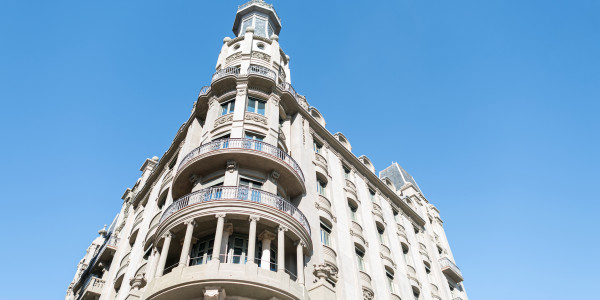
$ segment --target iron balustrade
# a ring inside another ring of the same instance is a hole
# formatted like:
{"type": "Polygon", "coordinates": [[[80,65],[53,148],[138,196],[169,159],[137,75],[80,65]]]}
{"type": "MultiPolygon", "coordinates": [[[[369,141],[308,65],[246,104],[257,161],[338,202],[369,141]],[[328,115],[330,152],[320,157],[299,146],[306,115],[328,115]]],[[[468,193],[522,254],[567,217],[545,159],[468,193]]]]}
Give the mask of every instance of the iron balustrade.
{"type": "Polygon", "coordinates": [[[277,76],[275,72],[272,70],[266,67],[258,65],[250,65],[248,69],[248,74],[256,74],[264,76],[269,78],[275,80],[277,76]]]}
{"type": "Polygon", "coordinates": [[[230,75],[238,76],[240,73],[240,68],[238,67],[229,67],[219,70],[213,74],[212,81],[214,81],[225,76],[230,75]]]}
{"type": "MultiPolygon", "coordinates": [[[[244,255],[220,254],[219,259],[220,263],[233,264],[246,264],[248,261],[248,256],[244,255]]],[[[190,258],[189,265],[191,266],[205,264],[212,259],[212,254],[207,254],[199,257],[190,258]]],[[[285,273],[289,275],[291,280],[297,281],[297,275],[290,270],[284,268],[285,273]]],[[[277,264],[273,262],[269,261],[269,270],[274,272],[278,271],[277,264]]],[[[260,266],[262,262],[261,257],[256,256],[254,260],[255,263],[260,266]]],[[[178,263],[168,268],[171,269],[178,265],[178,263]]]]}
{"type": "Polygon", "coordinates": [[[211,87],[209,86],[206,86],[202,87],[199,93],[199,96],[205,95],[209,92],[211,87]]]}
{"type": "Polygon", "coordinates": [[[160,224],[171,215],[180,210],[195,204],[211,201],[222,200],[236,200],[249,201],[266,205],[277,209],[288,214],[298,221],[306,229],[310,236],[310,226],[307,219],[301,211],[288,201],[274,194],[257,189],[241,186],[218,186],[199,190],[184,196],[173,202],[165,211],[161,218],[160,224]]]}
{"type": "Polygon", "coordinates": [[[443,259],[442,257],[439,261],[440,264],[442,269],[449,268],[456,274],[458,274],[461,278],[463,277],[462,274],[461,270],[457,267],[455,263],[450,260],[449,258],[445,257],[443,259]]]}
{"type": "Polygon", "coordinates": [[[303,181],[305,180],[302,170],[298,164],[289,154],[275,146],[269,144],[261,141],[243,138],[229,138],[225,139],[219,139],[202,145],[189,152],[182,160],[178,168],[178,173],[185,164],[195,157],[213,151],[227,149],[247,149],[257,151],[271,155],[283,161],[294,169],[303,181]]]}

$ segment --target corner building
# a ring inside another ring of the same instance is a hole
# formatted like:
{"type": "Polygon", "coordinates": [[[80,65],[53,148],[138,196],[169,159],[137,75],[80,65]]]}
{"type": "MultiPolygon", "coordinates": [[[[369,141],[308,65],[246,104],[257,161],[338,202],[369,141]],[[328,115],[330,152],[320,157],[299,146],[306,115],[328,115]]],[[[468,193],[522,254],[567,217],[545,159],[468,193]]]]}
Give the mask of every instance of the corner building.
{"type": "Polygon", "coordinates": [[[142,174],[133,187],[124,192],[122,208],[109,227],[102,229],[79,264],[74,278],[67,291],[66,300],[111,299],[185,300],[200,299],[222,300],[375,299],[466,299],[461,271],[455,264],[438,211],[423,195],[412,177],[396,163],[377,174],[367,156],[354,156],[349,142],[342,133],[332,134],[326,130],[324,117],[291,85],[290,59],[279,45],[281,21],[271,4],[254,0],[238,7],[233,27],[235,38],[225,38],[210,85],[202,88],[189,118],[178,131],[170,147],[161,158],[146,159],[141,168],[142,174]]]}

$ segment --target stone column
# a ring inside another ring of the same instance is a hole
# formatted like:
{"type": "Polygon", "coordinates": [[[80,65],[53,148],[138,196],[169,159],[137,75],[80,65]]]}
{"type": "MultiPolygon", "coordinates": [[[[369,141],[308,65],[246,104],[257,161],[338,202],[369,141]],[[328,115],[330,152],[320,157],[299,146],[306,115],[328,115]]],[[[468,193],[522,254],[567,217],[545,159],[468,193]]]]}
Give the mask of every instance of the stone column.
{"type": "Polygon", "coordinates": [[[219,263],[220,256],[219,258],[220,252],[220,246],[222,242],[223,232],[224,222],[226,214],[224,213],[220,213],[215,216],[218,219],[217,226],[215,234],[212,258],[211,260],[215,260],[219,263]]]}
{"type": "Polygon", "coordinates": [[[185,222],[183,223],[187,225],[183,244],[179,263],[179,265],[187,266],[189,262],[189,258],[191,247],[191,243],[194,227],[196,226],[196,222],[192,219],[185,222]]]}
{"type": "Polygon", "coordinates": [[[280,272],[285,272],[285,232],[289,229],[281,224],[278,228],[278,245],[277,266],[277,271],[280,272]]]}
{"type": "Polygon", "coordinates": [[[248,246],[248,258],[251,263],[254,263],[255,255],[255,251],[256,231],[257,223],[260,219],[259,217],[255,216],[251,216],[249,217],[250,223],[249,233],[248,246]]]}
{"type": "Polygon", "coordinates": [[[297,274],[297,283],[302,286],[304,286],[305,282],[304,281],[304,256],[303,251],[304,243],[298,240],[297,245],[297,274]]]}
{"type": "Polygon", "coordinates": [[[159,258],[158,253],[158,249],[155,247],[154,246],[152,252],[151,256],[147,270],[148,270],[148,281],[151,281],[154,277],[156,273],[156,268],[158,264],[158,260],[159,258]]]}
{"type": "Polygon", "coordinates": [[[164,238],[163,246],[162,248],[160,257],[156,273],[156,276],[159,277],[163,275],[164,270],[167,258],[170,245],[173,235],[173,233],[169,232],[168,232],[163,236],[164,238]]]}
{"type": "Polygon", "coordinates": [[[259,240],[263,241],[262,242],[262,243],[261,266],[260,267],[264,269],[270,270],[270,249],[271,241],[275,238],[275,234],[266,230],[259,235],[259,240]]]}
{"type": "MultiPolygon", "coordinates": [[[[233,225],[230,223],[225,223],[224,226],[223,231],[223,235],[221,244],[220,249],[221,247],[220,253],[226,255],[223,257],[227,257],[228,254],[227,251],[228,240],[230,236],[233,232],[233,225]]],[[[221,259],[220,262],[225,262],[225,259],[221,259]]]]}

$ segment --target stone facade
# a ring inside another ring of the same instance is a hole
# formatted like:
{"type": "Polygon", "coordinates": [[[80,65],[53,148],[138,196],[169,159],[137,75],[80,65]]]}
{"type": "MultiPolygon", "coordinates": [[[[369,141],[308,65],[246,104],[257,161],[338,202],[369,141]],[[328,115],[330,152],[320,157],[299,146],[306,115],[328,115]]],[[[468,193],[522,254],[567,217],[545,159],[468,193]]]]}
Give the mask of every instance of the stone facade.
{"type": "Polygon", "coordinates": [[[225,38],[210,85],[202,88],[189,119],[180,129],[162,158],[154,157],[143,162],[140,179],[122,195],[123,205],[110,226],[101,230],[77,268],[75,276],[67,291],[66,299],[157,299],[271,299],[467,299],[460,270],[455,264],[438,211],[423,195],[410,175],[395,163],[378,176],[368,157],[353,155],[350,143],[342,133],[330,134],[320,112],[291,86],[290,59],[279,45],[280,20],[272,6],[261,1],[253,0],[238,8],[234,25],[235,38],[225,38]]]}

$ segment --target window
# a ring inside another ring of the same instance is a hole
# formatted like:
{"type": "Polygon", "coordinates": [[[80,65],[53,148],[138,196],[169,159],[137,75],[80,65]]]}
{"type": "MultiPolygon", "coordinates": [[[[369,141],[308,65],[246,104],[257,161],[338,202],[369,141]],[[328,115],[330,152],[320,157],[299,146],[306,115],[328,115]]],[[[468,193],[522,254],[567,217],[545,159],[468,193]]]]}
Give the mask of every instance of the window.
{"type": "Polygon", "coordinates": [[[322,244],[327,246],[331,246],[330,233],[331,235],[331,227],[323,223],[321,223],[320,228],[320,232],[321,242],[322,244]]]}
{"type": "Polygon", "coordinates": [[[349,202],[348,201],[348,206],[351,219],[351,220],[356,221],[358,221],[357,214],[357,206],[349,202]]]}
{"type": "Polygon", "coordinates": [[[415,300],[418,300],[420,295],[419,291],[414,289],[413,290],[413,295],[415,300]]]}
{"type": "Polygon", "coordinates": [[[394,274],[390,271],[386,269],[386,275],[388,286],[389,289],[391,293],[395,293],[396,291],[395,292],[394,278],[394,274]]]}
{"type": "Polygon", "coordinates": [[[221,104],[221,115],[224,115],[235,112],[234,111],[235,105],[235,99],[234,99],[221,104]]]}
{"type": "Polygon", "coordinates": [[[345,179],[350,179],[350,173],[351,173],[350,169],[345,166],[343,166],[344,174],[345,179]]]}
{"type": "Polygon", "coordinates": [[[403,256],[404,260],[407,265],[412,265],[412,259],[410,255],[408,246],[407,246],[404,244],[402,244],[402,248],[403,256]]]}
{"type": "Polygon", "coordinates": [[[318,194],[323,195],[321,196],[326,196],[326,183],[320,179],[318,177],[317,180],[317,190],[318,194]]]}
{"type": "Polygon", "coordinates": [[[364,261],[364,252],[358,248],[356,246],[355,248],[355,252],[357,263],[358,269],[361,271],[366,271],[364,261]]]}
{"type": "Polygon", "coordinates": [[[382,227],[378,226],[377,225],[378,236],[380,243],[385,245],[386,244],[385,231],[382,227]]]}
{"type": "Polygon", "coordinates": [[[372,202],[377,202],[376,199],[376,195],[375,191],[374,191],[371,189],[369,189],[369,197],[372,202]]]}
{"type": "Polygon", "coordinates": [[[250,112],[261,114],[261,115],[265,115],[265,103],[267,102],[252,97],[248,97],[247,111],[250,112]]]}
{"type": "Polygon", "coordinates": [[[313,141],[313,146],[314,152],[318,154],[322,154],[322,145],[315,141],[313,141]]]}
{"type": "Polygon", "coordinates": [[[260,202],[261,198],[261,194],[262,184],[261,182],[248,179],[244,178],[240,178],[239,183],[240,186],[249,188],[248,190],[244,189],[240,189],[239,193],[242,195],[239,195],[241,199],[250,200],[256,202],[260,202]]]}
{"type": "Polygon", "coordinates": [[[399,214],[398,210],[394,209],[393,210],[394,220],[397,222],[399,222],[399,214]]]}
{"type": "Polygon", "coordinates": [[[428,279],[430,283],[433,283],[432,274],[431,276],[431,271],[430,267],[428,263],[424,261],[424,266],[428,279]]]}

